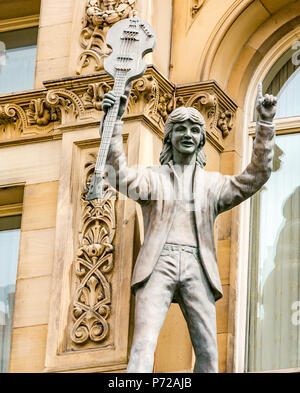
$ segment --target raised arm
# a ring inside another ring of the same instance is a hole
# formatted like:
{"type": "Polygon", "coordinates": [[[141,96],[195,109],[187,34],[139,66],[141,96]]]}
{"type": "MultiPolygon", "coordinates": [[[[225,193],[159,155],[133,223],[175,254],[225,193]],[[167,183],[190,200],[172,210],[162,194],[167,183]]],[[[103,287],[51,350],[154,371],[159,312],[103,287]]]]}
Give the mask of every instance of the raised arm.
{"type": "MultiPolygon", "coordinates": [[[[134,200],[140,202],[147,201],[149,198],[150,187],[146,169],[138,168],[132,168],[127,166],[127,162],[123,147],[123,142],[122,133],[123,125],[122,118],[125,112],[127,106],[130,90],[130,86],[125,90],[125,95],[121,97],[119,110],[117,120],[115,124],[114,131],[112,136],[106,164],[107,178],[110,184],[120,192],[134,200]]],[[[107,111],[114,103],[116,99],[114,93],[111,91],[104,95],[102,106],[104,112],[104,116],[102,120],[102,125],[103,125],[107,111]]]]}
{"type": "Polygon", "coordinates": [[[262,187],[270,177],[272,168],[273,151],[275,136],[275,127],[273,123],[273,119],[276,113],[277,98],[271,95],[267,95],[263,96],[262,91],[262,84],[260,83],[258,87],[258,92],[256,106],[259,116],[256,128],[256,136],[253,145],[253,150],[250,164],[247,167],[241,174],[234,176],[223,175],[219,190],[219,196],[217,202],[217,214],[232,208],[250,197],[262,187]]]}

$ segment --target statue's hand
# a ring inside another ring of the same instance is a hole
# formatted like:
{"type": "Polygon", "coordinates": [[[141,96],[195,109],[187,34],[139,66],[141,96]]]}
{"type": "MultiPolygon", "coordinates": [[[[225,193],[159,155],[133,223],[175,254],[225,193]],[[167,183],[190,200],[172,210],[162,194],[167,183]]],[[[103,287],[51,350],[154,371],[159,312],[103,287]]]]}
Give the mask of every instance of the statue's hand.
{"type": "MultiPolygon", "coordinates": [[[[117,120],[121,120],[126,110],[128,102],[128,98],[130,93],[131,87],[131,83],[126,89],[124,94],[120,98],[119,110],[118,111],[117,120]]],[[[108,110],[115,104],[116,100],[116,96],[114,92],[112,91],[107,92],[109,93],[104,94],[104,97],[102,103],[102,108],[106,115],[108,110]]]]}
{"type": "Polygon", "coordinates": [[[263,97],[262,90],[262,83],[259,83],[258,87],[258,91],[256,103],[256,108],[259,114],[259,120],[267,121],[268,122],[272,122],[274,117],[276,113],[277,98],[272,95],[267,94],[263,97]]]}

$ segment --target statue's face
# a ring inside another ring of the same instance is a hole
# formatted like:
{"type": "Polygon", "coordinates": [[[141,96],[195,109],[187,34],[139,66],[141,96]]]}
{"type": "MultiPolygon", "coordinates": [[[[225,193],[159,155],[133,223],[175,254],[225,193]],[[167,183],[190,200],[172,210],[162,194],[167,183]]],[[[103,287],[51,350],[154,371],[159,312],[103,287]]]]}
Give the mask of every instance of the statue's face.
{"type": "Polygon", "coordinates": [[[191,155],[195,153],[200,144],[203,140],[204,136],[200,125],[189,120],[184,120],[186,121],[175,123],[171,133],[171,142],[173,149],[180,153],[184,155],[191,155]]]}

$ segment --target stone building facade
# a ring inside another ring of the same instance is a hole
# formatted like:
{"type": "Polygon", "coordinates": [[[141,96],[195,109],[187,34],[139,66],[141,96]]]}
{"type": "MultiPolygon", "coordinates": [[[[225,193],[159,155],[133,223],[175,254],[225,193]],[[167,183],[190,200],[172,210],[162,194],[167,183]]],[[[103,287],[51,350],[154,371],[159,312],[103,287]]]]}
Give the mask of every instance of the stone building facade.
{"type": "MultiPolygon", "coordinates": [[[[207,127],[207,170],[236,175],[249,161],[254,130],[254,112],[257,83],[263,79],[266,92],[286,62],[277,63],[290,50],[294,65],[278,88],[276,94],[292,74],[297,72],[297,44],[300,40],[300,1],[288,0],[9,0],[0,3],[0,42],[14,42],[12,49],[0,47],[0,90],[4,79],[1,74],[8,62],[14,48],[35,47],[31,86],[24,66],[12,70],[5,79],[7,84],[26,74],[28,87],[0,92],[0,232],[19,229],[18,252],[13,292],[14,299],[10,299],[11,321],[8,356],[2,370],[13,372],[125,372],[132,338],[134,303],[130,290],[130,279],[135,260],[144,235],[140,209],[132,200],[85,201],[86,190],[94,169],[99,143],[99,127],[102,97],[112,86],[113,82],[103,69],[103,60],[110,52],[104,41],[108,30],[118,20],[137,14],[152,25],[157,35],[157,45],[154,52],[146,57],[148,65],[145,75],[133,83],[127,112],[124,118],[124,145],[129,165],[157,165],[162,145],[164,123],[173,109],[180,106],[194,106],[204,115],[207,127]]],[[[255,291],[251,285],[249,242],[256,242],[253,232],[253,206],[249,201],[220,216],[215,227],[218,260],[224,297],[216,303],[220,372],[263,371],[267,366],[250,365],[249,355],[251,300],[255,291]]],[[[187,328],[180,310],[174,303],[170,309],[160,335],[155,356],[154,372],[192,372],[194,356],[187,328]]],[[[276,120],[278,135],[297,135],[300,131],[300,109],[298,114],[276,120]]],[[[296,370],[300,367],[299,353],[294,365],[286,367],[284,362],[269,368],[296,370]]],[[[5,325],[4,311],[0,308],[0,321],[5,325]]]]}

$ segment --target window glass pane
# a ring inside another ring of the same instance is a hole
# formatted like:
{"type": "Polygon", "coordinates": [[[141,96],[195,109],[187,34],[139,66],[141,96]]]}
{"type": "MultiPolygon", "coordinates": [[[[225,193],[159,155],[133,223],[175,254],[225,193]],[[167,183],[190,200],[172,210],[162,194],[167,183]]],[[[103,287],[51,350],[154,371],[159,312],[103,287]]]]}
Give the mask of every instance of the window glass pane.
{"type": "Polygon", "coordinates": [[[278,95],[278,102],[277,109],[276,118],[290,117],[295,116],[300,116],[300,68],[298,68],[283,86],[278,95]]]}
{"type": "Polygon", "coordinates": [[[248,371],[257,371],[300,367],[300,170],[300,134],[290,134],[276,137],[276,143],[272,175],[261,191],[255,195],[252,201],[252,220],[250,250],[250,303],[248,324],[249,328],[248,349],[248,371]]]}
{"type": "Polygon", "coordinates": [[[15,291],[16,276],[17,270],[20,235],[20,229],[2,229],[9,227],[8,223],[11,219],[12,227],[20,226],[21,216],[0,218],[0,372],[8,372],[10,352],[11,338],[13,315],[15,291]]]}
{"type": "Polygon", "coordinates": [[[34,85],[35,68],[36,58],[37,28],[29,28],[0,34],[0,94],[4,94],[32,89],[33,89],[34,85]]]}

